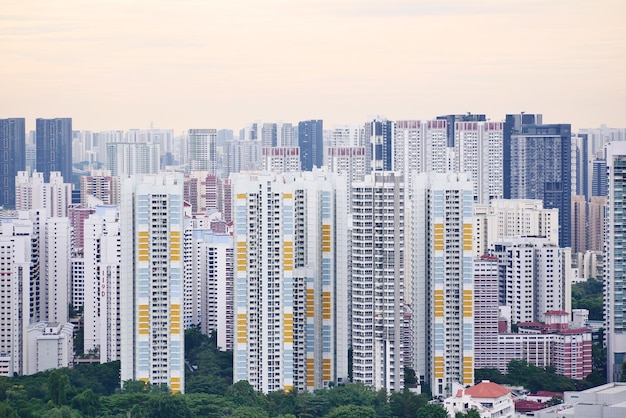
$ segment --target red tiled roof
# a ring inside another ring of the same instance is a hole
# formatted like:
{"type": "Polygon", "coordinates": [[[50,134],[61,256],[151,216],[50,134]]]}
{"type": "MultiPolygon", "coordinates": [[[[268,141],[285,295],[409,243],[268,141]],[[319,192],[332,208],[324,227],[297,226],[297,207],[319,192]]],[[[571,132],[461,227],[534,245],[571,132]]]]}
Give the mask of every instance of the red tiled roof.
{"type": "Polygon", "coordinates": [[[545,314],[550,315],[569,315],[569,313],[565,311],[557,310],[553,310],[545,312],[545,314]]]}
{"type": "Polygon", "coordinates": [[[528,412],[537,411],[542,409],[546,407],[543,403],[530,400],[520,400],[515,402],[515,410],[517,411],[524,412],[528,412]]]}
{"type": "Polygon", "coordinates": [[[465,394],[470,395],[475,398],[498,398],[511,392],[510,390],[498,384],[492,382],[486,381],[482,381],[482,382],[469,388],[465,389],[465,394]]]}

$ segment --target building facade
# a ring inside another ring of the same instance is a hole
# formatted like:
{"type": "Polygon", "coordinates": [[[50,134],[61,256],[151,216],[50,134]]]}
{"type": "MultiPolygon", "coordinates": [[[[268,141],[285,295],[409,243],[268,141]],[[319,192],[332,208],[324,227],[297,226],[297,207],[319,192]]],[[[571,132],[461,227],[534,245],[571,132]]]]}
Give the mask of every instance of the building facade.
{"type": "Polygon", "coordinates": [[[247,380],[255,389],[266,393],[277,390],[311,390],[347,381],[347,311],[333,308],[347,305],[347,266],[339,261],[346,258],[347,237],[340,232],[346,223],[345,184],[328,173],[315,170],[311,172],[278,174],[274,173],[249,173],[232,176],[235,254],[234,301],[235,330],[234,345],[234,381],[247,380]]]}
{"type": "Polygon", "coordinates": [[[472,223],[473,186],[465,174],[450,173],[446,174],[417,174],[414,184],[410,217],[412,303],[415,334],[415,370],[424,375],[430,383],[434,396],[449,396],[455,384],[467,385],[474,383],[474,299],[472,223]]]}
{"type": "Polygon", "coordinates": [[[64,118],[46,119],[38,118],[36,121],[36,168],[37,172],[43,173],[45,182],[50,181],[50,173],[54,171],[60,172],[65,183],[72,183],[72,118],[64,118]]]}
{"type": "Polygon", "coordinates": [[[353,355],[353,381],[388,391],[401,391],[404,386],[404,359],[409,348],[403,345],[405,300],[405,278],[404,258],[405,250],[404,177],[391,172],[376,172],[366,176],[363,182],[352,183],[350,250],[351,271],[350,275],[351,291],[350,309],[351,323],[350,335],[353,355]]]}
{"type": "Polygon", "coordinates": [[[26,170],[26,151],[25,122],[25,118],[8,118],[6,119],[0,119],[0,207],[11,209],[15,209],[15,178],[18,172],[26,170]]]}
{"type": "Polygon", "coordinates": [[[606,224],[604,272],[604,315],[607,350],[607,381],[612,382],[619,381],[622,363],[626,360],[626,312],[624,308],[626,301],[626,295],[622,290],[626,285],[626,277],[621,269],[626,263],[626,232],[623,227],[626,222],[626,142],[616,142],[608,145],[606,149],[608,188],[608,218],[606,224]]]}
{"type": "Polygon", "coordinates": [[[131,177],[123,181],[120,210],[121,246],[121,274],[120,279],[121,299],[120,312],[123,319],[121,326],[121,381],[139,380],[156,385],[166,384],[173,392],[184,392],[184,333],[182,317],[183,299],[183,273],[182,242],[184,230],[183,213],[183,175],[169,173],[155,176],[148,175],[131,177]]]}

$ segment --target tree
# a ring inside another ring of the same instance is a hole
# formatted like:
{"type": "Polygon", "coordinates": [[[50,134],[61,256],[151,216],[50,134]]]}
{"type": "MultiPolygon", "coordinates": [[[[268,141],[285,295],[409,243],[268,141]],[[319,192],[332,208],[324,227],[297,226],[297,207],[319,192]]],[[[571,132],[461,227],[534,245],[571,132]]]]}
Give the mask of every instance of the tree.
{"type": "Polygon", "coordinates": [[[480,413],[475,409],[471,408],[464,413],[460,412],[455,413],[455,418],[481,418],[480,413]]]}
{"type": "Polygon", "coordinates": [[[97,395],[95,395],[91,389],[86,389],[72,399],[70,404],[72,408],[77,410],[81,412],[84,416],[96,416],[100,405],[99,398],[97,395]]]}
{"type": "Polygon", "coordinates": [[[417,411],[416,418],[447,418],[448,416],[447,411],[441,405],[433,404],[428,404],[421,408],[417,411]]]}
{"type": "Polygon", "coordinates": [[[239,418],[270,418],[266,411],[259,407],[242,406],[235,409],[231,415],[232,417],[239,418]]]}
{"type": "Polygon", "coordinates": [[[136,393],[147,392],[149,391],[149,387],[147,383],[143,381],[137,380],[128,380],[123,382],[122,392],[127,393],[136,393]]]}
{"type": "Polygon", "coordinates": [[[416,416],[417,411],[428,403],[428,399],[424,394],[417,395],[411,392],[407,388],[402,392],[393,392],[389,400],[389,403],[392,415],[399,418],[412,418],[416,416]]]}
{"type": "Polygon", "coordinates": [[[19,418],[18,414],[16,413],[14,409],[10,406],[3,402],[0,402],[0,417],[11,418],[19,418]]]}
{"type": "Polygon", "coordinates": [[[168,418],[172,417],[189,418],[193,418],[193,415],[183,395],[173,395],[162,394],[158,395],[152,395],[148,405],[148,416],[154,418],[168,418]]]}
{"type": "Polygon", "coordinates": [[[67,392],[69,385],[69,380],[68,375],[56,369],[55,369],[50,372],[48,379],[48,383],[49,397],[54,404],[59,406],[64,405],[67,401],[67,392]]]}
{"type": "Polygon", "coordinates": [[[328,414],[327,417],[330,418],[376,418],[376,411],[371,407],[352,405],[344,405],[333,408],[328,414]]]}
{"type": "Polygon", "coordinates": [[[479,383],[484,380],[488,380],[495,383],[501,384],[506,383],[506,376],[501,373],[497,368],[485,368],[481,369],[475,369],[475,383],[479,383]]]}

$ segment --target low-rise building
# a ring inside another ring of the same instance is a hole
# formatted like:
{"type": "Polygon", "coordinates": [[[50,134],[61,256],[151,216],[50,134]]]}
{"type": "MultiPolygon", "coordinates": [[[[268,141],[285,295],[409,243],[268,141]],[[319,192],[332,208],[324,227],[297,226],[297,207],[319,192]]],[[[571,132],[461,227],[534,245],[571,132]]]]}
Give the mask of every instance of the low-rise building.
{"type": "Polygon", "coordinates": [[[515,409],[513,398],[510,390],[498,384],[485,380],[480,383],[465,389],[459,389],[454,396],[445,399],[444,406],[447,411],[449,416],[455,416],[456,413],[465,413],[471,409],[477,410],[482,418],[510,418],[514,417],[515,409]]]}

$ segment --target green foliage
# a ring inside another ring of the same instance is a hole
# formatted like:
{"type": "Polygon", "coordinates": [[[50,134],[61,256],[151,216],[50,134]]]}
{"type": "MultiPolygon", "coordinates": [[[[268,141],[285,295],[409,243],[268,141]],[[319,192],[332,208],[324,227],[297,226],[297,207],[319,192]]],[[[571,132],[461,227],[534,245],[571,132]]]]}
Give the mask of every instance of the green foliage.
{"type": "Polygon", "coordinates": [[[0,417],[11,418],[18,418],[18,415],[13,408],[7,404],[3,402],[0,402],[0,417]]]}
{"type": "Polygon", "coordinates": [[[572,309],[585,309],[589,310],[589,319],[594,320],[603,320],[603,283],[600,281],[590,277],[587,281],[578,283],[572,285],[572,309]]]}
{"type": "Polygon", "coordinates": [[[481,418],[479,412],[475,409],[469,409],[466,413],[458,412],[455,414],[455,418],[481,418]]]}
{"type": "Polygon", "coordinates": [[[421,394],[417,395],[411,392],[407,388],[402,392],[394,392],[389,398],[390,409],[393,416],[399,418],[412,418],[416,416],[417,411],[428,403],[428,399],[426,395],[421,394]]]}
{"type": "Polygon", "coordinates": [[[418,383],[418,379],[415,372],[412,368],[406,367],[404,367],[404,378],[405,386],[408,387],[416,387],[417,383],[418,383]]]}
{"type": "Polygon", "coordinates": [[[520,359],[514,359],[508,364],[507,369],[508,372],[506,382],[514,385],[522,385],[533,393],[541,390],[557,392],[582,390],[592,386],[587,382],[574,380],[560,375],[554,374],[554,368],[550,367],[543,369],[520,359]]]}
{"type": "Polygon", "coordinates": [[[416,418],[447,418],[448,416],[447,412],[443,406],[435,404],[428,404],[423,407],[417,411],[416,418]]]}
{"type": "Polygon", "coordinates": [[[71,400],[70,404],[72,408],[81,412],[85,417],[92,416],[96,416],[98,412],[100,405],[100,401],[98,396],[94,394],[91,389],[86,389],[71,400]]]}
{"type": "Polygon", "coordinates": [[[168,418],[172,417],[189,418],[193,418],[194,416],[183,395],[172,395],[163,394],[159,395],[151,395],[148,404],[147,411],[150,418],[168,418]]]}
{"type": "Polygon", "coordinates": [[[192,366],[193,371],[186,370],[185,385],[185,393],[204,393],[226,395],[229,387],[232,383],[232,352],[226,352],[218,349],[215,338],[202,334],[198,328],[192,328],[185,331],[185,357],[192,366]]]}
{"type": "Polygon", "coordinates": [[[50,372],[48,379],[48,384],[49,398],[54,404],[58,406],[66,404],[67,400],[67,393],[69,385],[69,379],[67,375],[59,369],[55,369],[50,372]]]}
{"type": "Polygon", "coordinates": [[[333,408],[326,416],[329,418],[376,418],[376,411],[371,407],[352,405],[343,405],[333,408]]]}
{"type": "Polygon", "coordinates": [[[479,383],[484,380],[488,380],[495,383],[502,384],[507,383],[507,376],[503,375],[498,369],[494,368],[485,368],[483,369],[477,369],[474,371],[475,377],[475,382],[479,383]]]}
{"type": "Polygon", "coordinates": [[[243,407],[236,408],[230,416],[238,418],[269,418],[269,414],[266,411],[259,407],[241,406],[243,407]]]}

